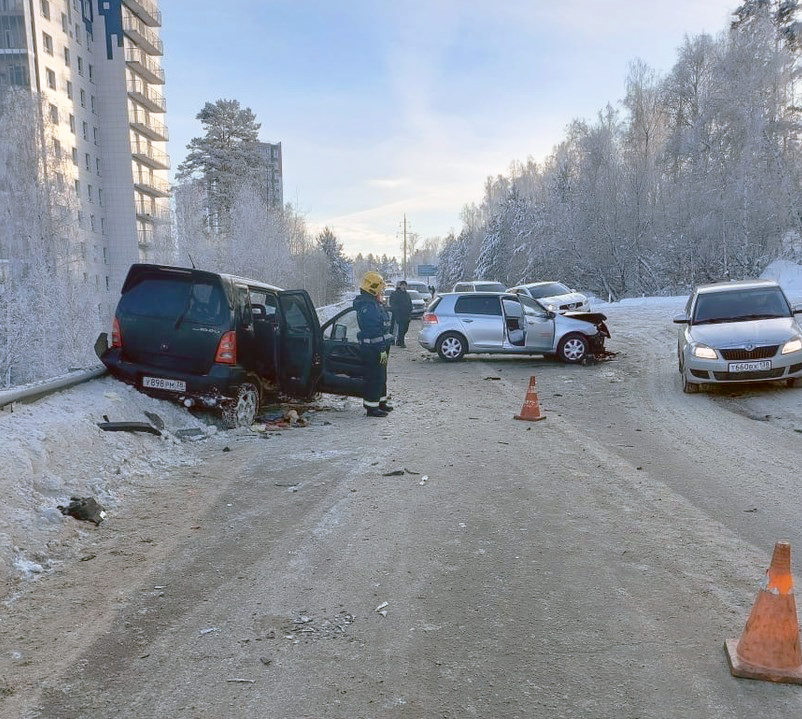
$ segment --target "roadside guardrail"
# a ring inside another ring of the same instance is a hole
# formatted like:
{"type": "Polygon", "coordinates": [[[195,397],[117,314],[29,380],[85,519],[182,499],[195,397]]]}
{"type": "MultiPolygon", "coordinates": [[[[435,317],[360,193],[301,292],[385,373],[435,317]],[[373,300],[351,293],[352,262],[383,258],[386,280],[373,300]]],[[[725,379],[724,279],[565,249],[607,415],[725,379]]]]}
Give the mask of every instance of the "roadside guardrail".
{"type": "Polygon", "coordinates": [[[15,402],[32,401],[41,397],[101,376],[107,372],[107,367],[100,365],[92,368],[74,370],[60,376],[24,385],[14,387],[0,391],[0,408],[15,402]]]}

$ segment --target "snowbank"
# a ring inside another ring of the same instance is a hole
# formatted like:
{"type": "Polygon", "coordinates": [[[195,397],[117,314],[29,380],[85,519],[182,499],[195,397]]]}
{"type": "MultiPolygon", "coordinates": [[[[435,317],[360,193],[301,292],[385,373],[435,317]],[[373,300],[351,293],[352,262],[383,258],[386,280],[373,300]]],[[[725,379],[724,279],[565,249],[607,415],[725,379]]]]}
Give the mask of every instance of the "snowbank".
{"type": "Polygon", "coordinates": [[[92,496],[111,512],[148,479],[169,467],[197,463],[198,447],[192,443],[181,441],[175,432],[182,429],[194,429],[201,438],[216,434],[217,427],[193,416],[182,407],[147,397],[133,388],[109,377],[104,377],[55,394],[29,405],[19,404],[0,412],[0,477],[4,500],[0,507],[0,578],[6,580],[14,576],[30,577],[51,567],[55,556],[79,534],[91,527],[61,514],[57,506],[69,504],[70,496],[92,496]],[[149,422],[146,411],[158,415],[165,427],[162,437],[144,433],[102,431],[96,423],[108,421],[149,422]]]}

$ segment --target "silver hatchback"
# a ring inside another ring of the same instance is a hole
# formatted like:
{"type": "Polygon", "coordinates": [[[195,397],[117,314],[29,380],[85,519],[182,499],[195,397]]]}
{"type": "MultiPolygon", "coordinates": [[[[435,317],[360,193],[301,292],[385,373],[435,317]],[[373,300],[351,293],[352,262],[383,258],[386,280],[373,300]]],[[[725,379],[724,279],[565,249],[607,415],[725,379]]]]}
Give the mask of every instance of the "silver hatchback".
{"type": "Polygon", "coordinates": [[[772,280],[745,280],[699,286],[689,297],[684,312],[673,319],[679,325],[677,353],[683,391],[689,393],[698,391],[703,384],[721,384],[784,380],[792,387],[802,374],[802,329],[796,318],[802,307],[792,307],[778,283],[772,280]]]}
{"type": "Polygon", "coordinates": [[[436,352],[444,361],[459,361],[468,353],[539,355],[554,356],[567,363],[579,363],[590,355],[604,354],[604,340],[610,336],[605,323],[606,317],[600,313],[578,313],[571,316],[559,314],[547,309],[535,300],[526,296],[503,293],[469,292],[465,293],[449,293],[438,296],[424,313],[418,339],[421,346],[431,352],[436,352]]]}

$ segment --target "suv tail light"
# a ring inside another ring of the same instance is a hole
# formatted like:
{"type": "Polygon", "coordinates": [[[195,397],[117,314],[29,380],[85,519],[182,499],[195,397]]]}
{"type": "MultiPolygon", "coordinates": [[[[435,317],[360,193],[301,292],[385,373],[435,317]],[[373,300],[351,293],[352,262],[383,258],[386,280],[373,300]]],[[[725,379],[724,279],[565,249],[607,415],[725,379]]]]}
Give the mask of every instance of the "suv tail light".
{"type": "Polygon", "coordinates": [[[422,317],[422,324],[437,324],[438,322],[437,316],[431,312],[425,312],[422,317]]]}
{"type": "Polygon", "coordinates": [[[119,322],[116,316],[113,321],[112,334],[112,340],[111,345],[112,347],[121,348],[122,346],[122,340],[119,322]]]}
{"type": "Polygon", "coordinates": [[[223,334],[218,344],[214,360],[216,363],[229,364],[236,364],[237,359],[236,336],[236,331],[229,331],[223,334]]]}

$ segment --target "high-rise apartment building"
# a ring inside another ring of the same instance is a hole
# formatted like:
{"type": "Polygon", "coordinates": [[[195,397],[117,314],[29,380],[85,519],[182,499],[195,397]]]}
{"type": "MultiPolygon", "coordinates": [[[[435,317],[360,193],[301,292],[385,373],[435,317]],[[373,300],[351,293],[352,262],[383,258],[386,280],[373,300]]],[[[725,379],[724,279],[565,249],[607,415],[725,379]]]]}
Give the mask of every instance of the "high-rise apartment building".
{"type": "Polygon", "coordinates": [[[280,143],[267,143],[259,142],[256,147],[264,159],[266,168],[264,189],[266,193],[266,200],[269,207],[282,209],[283,203],[282,147],[280,143]]]}
{"type": "Polygon", "coordinates": [[[66,157],[76,201],[78,230],[86,274],[99,290],[108,291],[109,303],[113,307],[128,267],[134,262],[151,260],[159,237],[169,221],[169,158],[166,152],[164,74],[160,60],[164,50],[159,35],[161,16],[156,0],[0,0],[0,93],[10,86],[24,87],[41,94],[51,127],[55,155],[66,157]]]}

